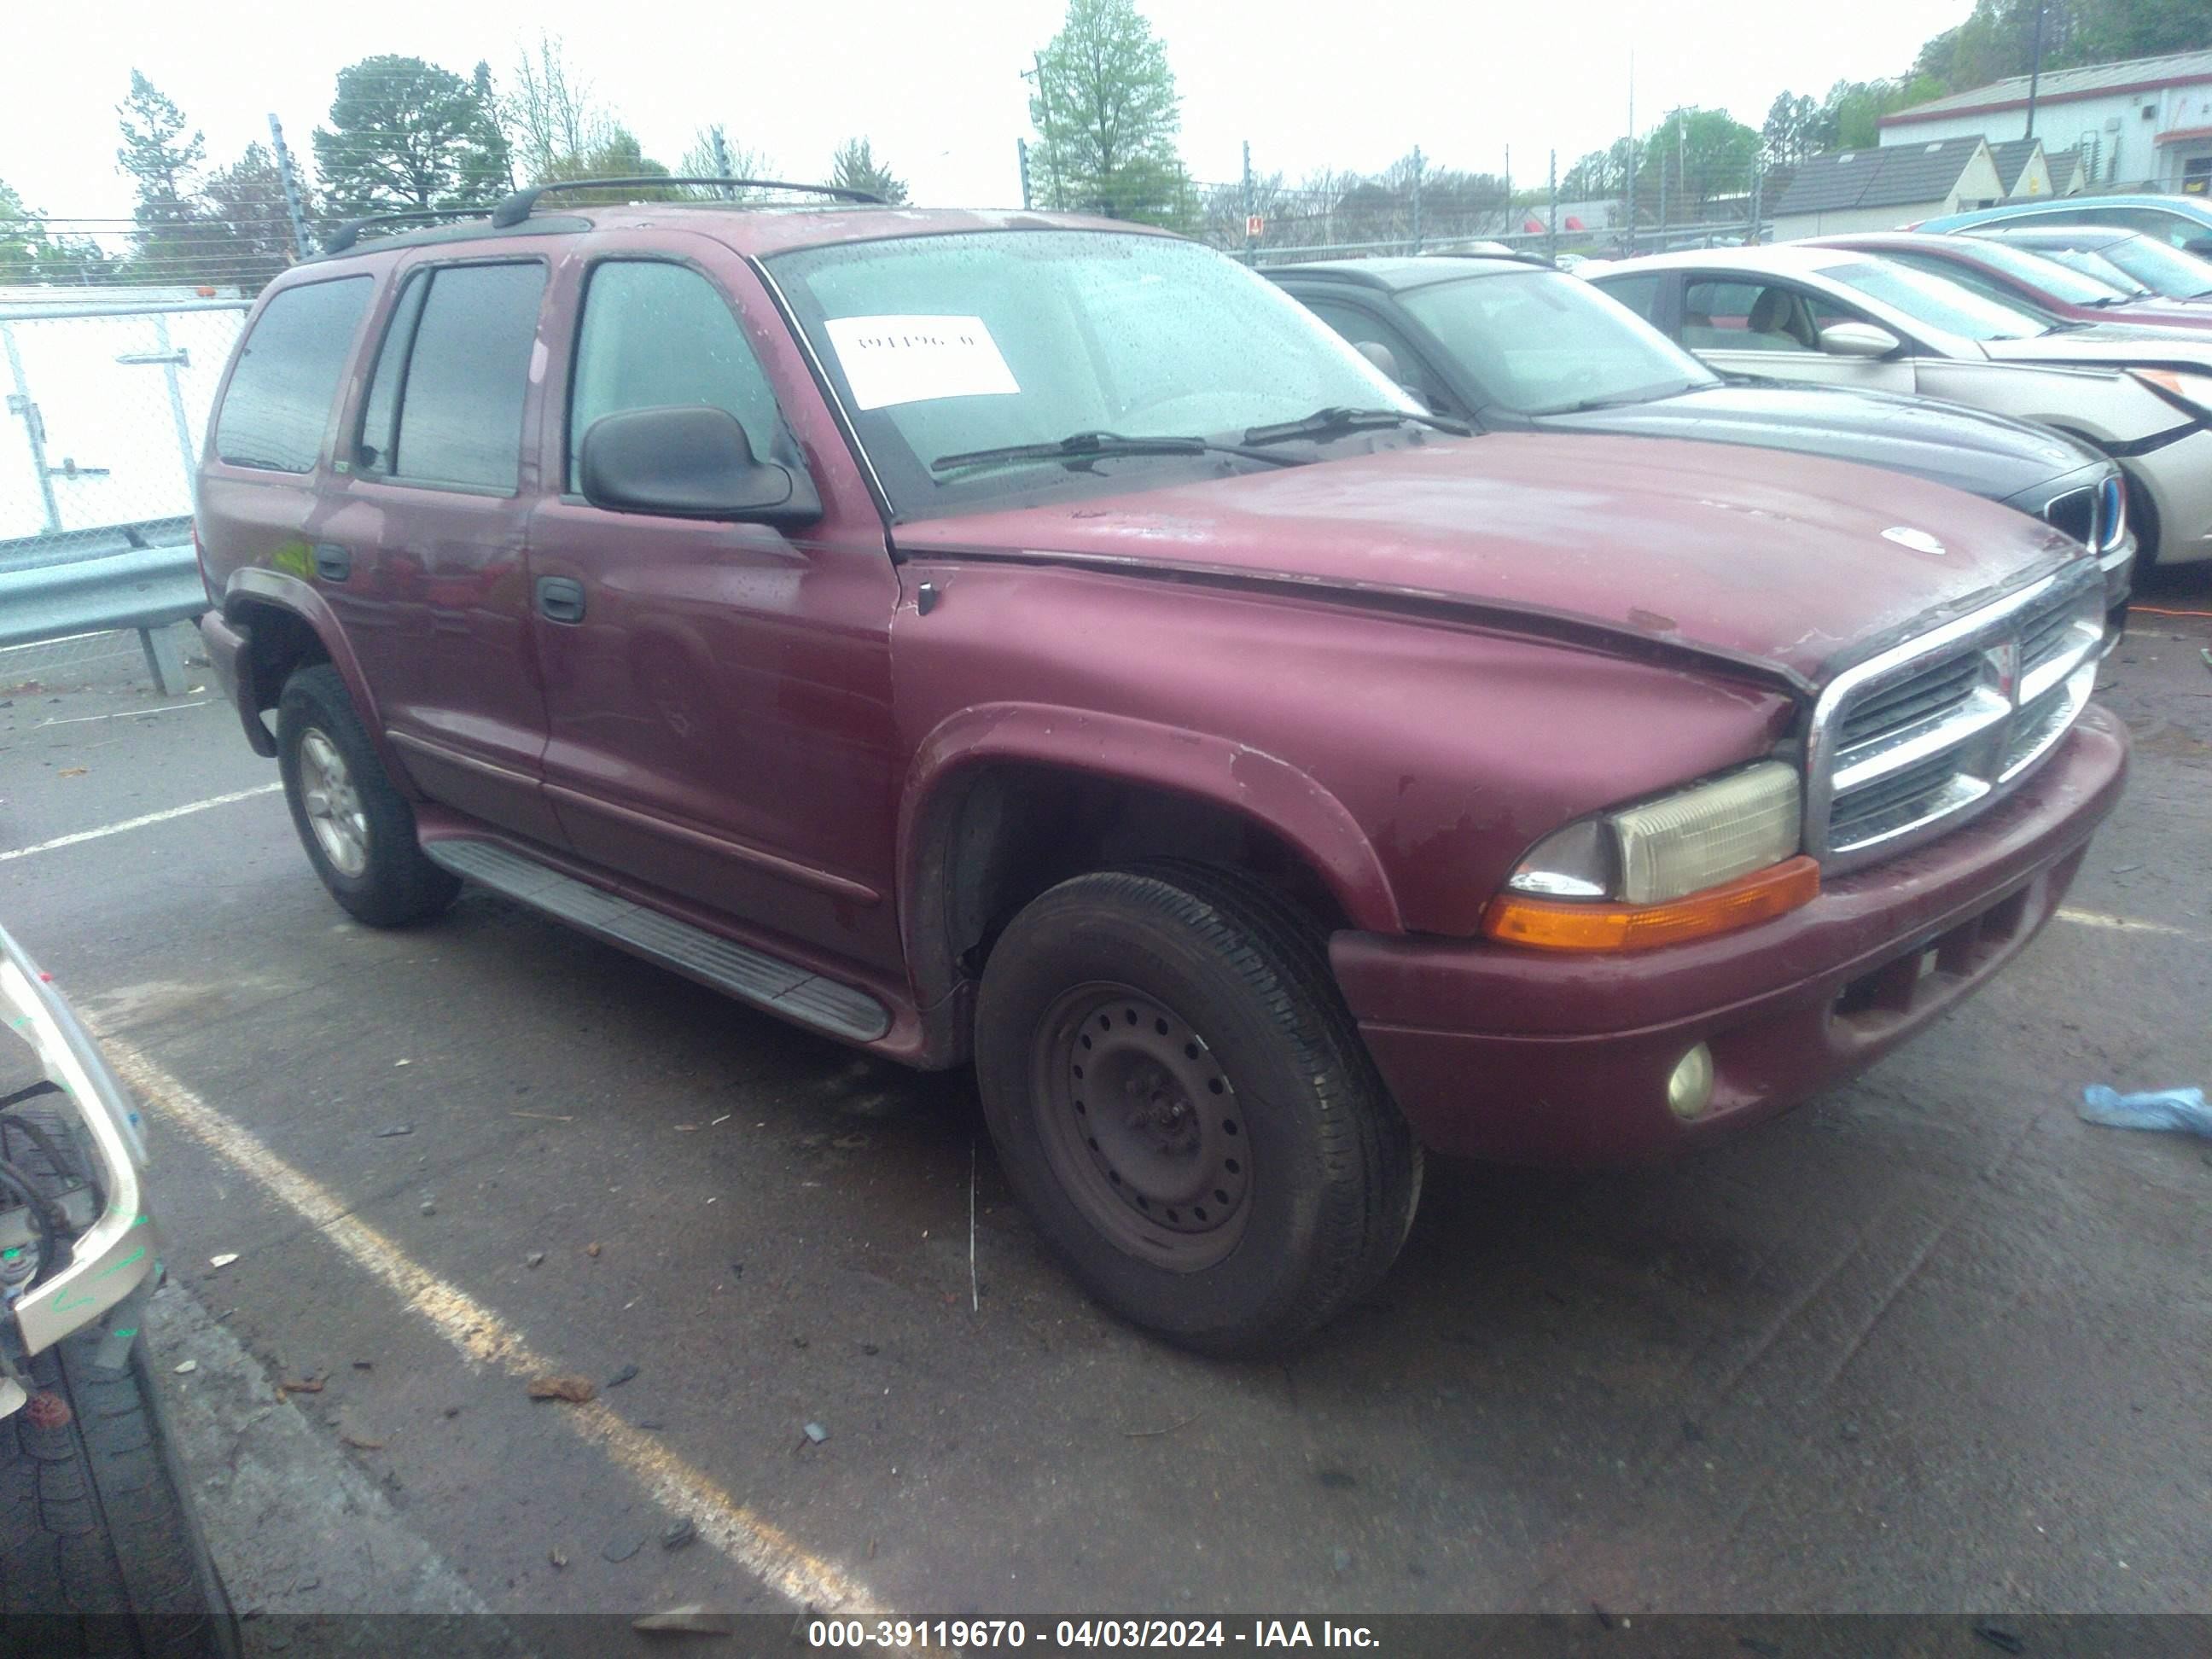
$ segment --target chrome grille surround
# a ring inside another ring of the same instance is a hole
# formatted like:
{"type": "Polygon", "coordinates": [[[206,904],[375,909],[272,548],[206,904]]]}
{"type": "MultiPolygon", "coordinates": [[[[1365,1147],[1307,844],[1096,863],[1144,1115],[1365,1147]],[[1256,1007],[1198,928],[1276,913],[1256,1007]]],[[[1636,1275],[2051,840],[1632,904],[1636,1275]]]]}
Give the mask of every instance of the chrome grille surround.
{"type": "Polygon", "coordinates": [[[2066,492],[2044,503],[2042,517],[2063,533],[2094,550],[2101,544],[2099,531],[2101,503],[2101,485],[2090,485],[2066,492]]]}
{"type": "Polygon", "coordinates": [[[1823,690],[1814,710],[1808,743],[1806,848],[1832,873],[1856,868],[1946,832],[1989,805],[2063,738],[2088,701],[2106,631],[2103,574],[2094,559],[2084,558],[2015,593],[1843,672],[1823,690]]]}

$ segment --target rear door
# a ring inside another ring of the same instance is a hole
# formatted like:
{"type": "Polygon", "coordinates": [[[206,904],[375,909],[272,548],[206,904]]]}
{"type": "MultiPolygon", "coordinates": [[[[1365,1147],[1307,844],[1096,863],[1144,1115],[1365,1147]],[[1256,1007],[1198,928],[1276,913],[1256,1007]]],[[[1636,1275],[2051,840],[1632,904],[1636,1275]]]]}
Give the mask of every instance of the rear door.
{"type": "Polygon", "coordinates": [[[525,421],[536,410],[544,366],[537,343],[548,267],[542,258],[509,257],[415,264],[388,294],[368,380],[339,446],[344,483],[312,538],[316,573],[369,682],[386,732],[414,780],[429,798],[523,836],[558,845],[562,832],[541,793],[546,705],[532,644],[524,541],[537,469],[524,459],[525,421]]]}

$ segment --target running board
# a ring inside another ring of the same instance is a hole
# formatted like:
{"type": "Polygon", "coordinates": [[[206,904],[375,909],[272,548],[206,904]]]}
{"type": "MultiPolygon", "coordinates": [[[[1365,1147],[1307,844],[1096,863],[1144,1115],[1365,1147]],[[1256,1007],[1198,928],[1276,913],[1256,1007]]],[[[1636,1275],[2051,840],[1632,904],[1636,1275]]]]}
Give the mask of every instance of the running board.
{"type": "Polygon", "coordinates": [[[459,875],[732,995],[802,1024],[848,1040],[866,1042],[879,1040],[890,1030],[890,1014],[876,998],[561,873],[529,857],[493,842],[466,839],[442,839],[427,842],[422,850],[433,861],[459,875]]]}

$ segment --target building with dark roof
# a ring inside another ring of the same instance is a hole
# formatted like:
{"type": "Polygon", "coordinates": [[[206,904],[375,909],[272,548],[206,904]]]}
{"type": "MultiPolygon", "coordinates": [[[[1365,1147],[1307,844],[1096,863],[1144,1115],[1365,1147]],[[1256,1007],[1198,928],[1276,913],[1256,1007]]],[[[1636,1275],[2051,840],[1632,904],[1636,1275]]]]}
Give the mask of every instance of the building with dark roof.
{"type": "Polygon", "coordinates": [[[1989,145],[1978,136],[1830,154],[1812,158],[1801,166],[1774,208],[1775,235],[1778,240],[1818,234],[1893,228],[1920,219],[1996,204],[2006,198],[2005,185],[1989,145]]]}

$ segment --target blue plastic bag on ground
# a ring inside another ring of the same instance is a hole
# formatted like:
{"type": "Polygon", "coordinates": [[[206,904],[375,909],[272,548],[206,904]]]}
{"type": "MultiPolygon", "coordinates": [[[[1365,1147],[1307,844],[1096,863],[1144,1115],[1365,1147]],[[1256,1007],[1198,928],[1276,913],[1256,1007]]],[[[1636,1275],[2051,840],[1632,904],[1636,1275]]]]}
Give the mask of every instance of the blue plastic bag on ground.
{"type": "Polygon", "coordinates": [[[2212,1107],[2208,1107],[2203,1090],[2196,1087],[2123,1096],[2106,1085],[2089,1085],[2085,1087],[2080,1115],[2086,1121],[2110,1127],[2185,1132],[2212,1139],[2212,1107]]]}

